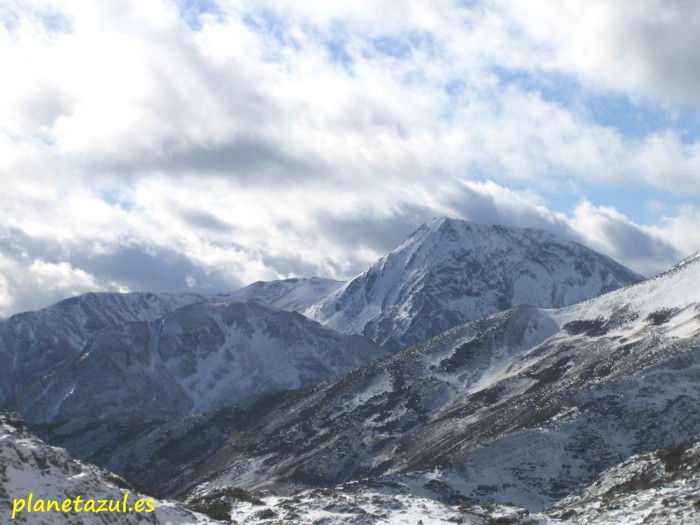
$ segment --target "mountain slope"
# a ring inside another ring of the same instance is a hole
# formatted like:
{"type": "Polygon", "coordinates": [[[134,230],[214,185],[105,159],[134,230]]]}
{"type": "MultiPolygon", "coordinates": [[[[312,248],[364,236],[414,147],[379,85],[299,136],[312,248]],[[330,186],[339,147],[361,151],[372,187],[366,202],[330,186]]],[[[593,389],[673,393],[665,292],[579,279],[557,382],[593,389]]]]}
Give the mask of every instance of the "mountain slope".
{"type": "Polygon", "coordinates": [[[0,322],[0,403],[17,393],[52,370],[74,359],[93,335],[104,328],[134,321],[150,321],[187,304],[204,301],[204,297],[195,294],[107,293],[90,293],[62,301],[48,308],[35,312],[22,313],[0,322]]]}
{"type": "MultiPolygon", "coordinates": [[[[468,502],[446,503],[412,494],[398,484],[364,483],[351,483],[335,487],[320,489],[307,489],[288,497],[264,496],[253,504],[236,502],[232,504],[231,518],[247,525],[259,525],[275,523],[296,524],[388,525],[407,524],[434,524],[459,523],[469,525],[547,525],[551,522],[543,515],[531,515],[527,510],[509,505],[489,504],[482,505],[468,502]]],[[[205,487],[195,498],[213,499],[224,491],[207,492],[205,487]]]]}
{"type": "Polygon", "coordinates": [[[79,356],[66,366],[57,369],[24,391],[9,403],[11,407],[21,412],[30,423],[70,422],[117,418],[136,417],[141,421],[172,418],[235,403],[251,396],[307,386],[354,368],[386,353],[363,337],[341,335],[298,314],[279,310],[254,301],[228,303],[199,303],[188,305],[153,321],[131,322],[104,329],[95,334],[79,356]]]}
{"type": "Polygon", "coordinates": [[[400,246],[350,282],[306,309],[301,313],[341,332],[363,334],[388,349],[395,350],[417,343],[464,322],[523,304],[545,307],[562,307],[639,281],[643,278],[604,256],[573,242],[562,240],[542,230],[487,226],[451,219],[441,218],[422,226],[400,246]]]}
{"type": "MultiPolygon", "coordinates": [[[[508,501],[534,510],[550,505],[631,455],[664,447],[700,434],[700,299],[696,285],[700,280],[700,255],[687,260],[660,277],[557,311],[524,306],[461,325],[435,338],[305,390],[277,394],[252,404],[228,408],[195,422],[176,422],[150,432],[150,453],[162,465],[168,464],[168,432],[179,436],[178,425],[188,425],[191,434],[216,420],[219,443],[199,457],[194,449],[178,458],[187,464],[187,475],[168,476],[164,490],[178,492],[207,479],[211,486],[275,487],[326,486],[366,477],[398,480],[423,492],[451,490],[469,498],[508,501]]],[[[138,439],[124,447],[131,451],[142,448],[138,439]]],[[[183,465],[172,464],[164,469],[183,473],[183,465]]]]}

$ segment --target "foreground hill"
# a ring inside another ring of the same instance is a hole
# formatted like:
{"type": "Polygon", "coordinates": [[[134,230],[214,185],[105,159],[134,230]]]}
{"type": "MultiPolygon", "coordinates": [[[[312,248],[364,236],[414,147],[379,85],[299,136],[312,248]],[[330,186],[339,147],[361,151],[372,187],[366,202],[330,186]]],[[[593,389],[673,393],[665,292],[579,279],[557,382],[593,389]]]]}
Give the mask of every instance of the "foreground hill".
{"type": "Polygon", "coordinates": [[[397,350],[420,342],[464,322],[524,304],[547,308],[565,306],[643,280],[640,276],[611,259],[574,242],[564,240],[542,230],[481,225],[453,219],[441,218],[422,226],[402,244],[354,279],[303,311],[305,315],[341,332],[362,334],[391,350],[397,350]]]}
{"type": "Polygon", "coordinates": [[[700,522],[700,437],[650,453],[635,456],[607,471],[593,483],[569,496],[547,511],[555,523],[582,525],[593,523],[619,524],[640,523],[647,525],[688,524],[700,522]]]}
{"type": "Polygon", "coordinates": [[[64,450],[45,444],[28,431],[18,414],[0,413],[0,511],[0,518],[3,523],[10,523],[43,525],[51,523],[109,524],[124,525],[138,523],[160,524],[201,525],[224,523],[187,509],[181,503],[157,499],[139,492],[118,476],[71,458],[64,450]],[[72,503],[68,512],[49,510],[47,500],[55,500],[63,504],[67,498],[73,502],[78,495],[81,499],[76,507],[72,503]],[[100,509],[100,500],[106,500],[105,512],[89,512],[84,509],[100,509]],[[127,511],[136,508],[137,500],[142,500],[141,512],[127,511]],[[120,511],[109,512],[109,504],[120,511]],[[87,500],[94,500],[91,505],[87,500]]]}
{"type": "Polygon", "coordinates": [[[5,413],[0,415],[0,513],[4,521],[26,524],[63,523],[105,524],[144,523],[175,525],[228,523],[268,524],[280,522],[302,524],[337,523],[364,525],[386,525],[396,523],[459,523],[477,525],[504,523],[515,525],[580,525],[592,523],[664,525],[670,523],[695,523],[700,506],[700,444],[697,439],[630,459],[604,473],[590,485],[577,491],[553,507],[536,514],[511,505],[460,500],[453,495],[441,502],[416,495],[407,486],[394,482],[356,482],[320,489],[306,489],[292,496],[276,496],[242,490],[234,487],[216,488],[204,483],[190,495],[187,502],[166,501],[140,492],[116,475],[93,466],[72,459],[64,450],[46,445],[29,432],[18,415],[5,413]],[[78,494],[84,499],[103,500],[120,503],[120,512],[91,513],[84,510],[86,502],[82,502],[82,513],[27,512],[26,502],[30,493],[35,507],[38,500],[73,500],[78,494]],[[130,509],[141,498],[153,512],[122,512],[121,505],[125,497],[130,509]],[[24,508],[20,510],[16,500],[25,500],[24,508]],[[195,513],[192,508],[208,514],[195,513]]]}

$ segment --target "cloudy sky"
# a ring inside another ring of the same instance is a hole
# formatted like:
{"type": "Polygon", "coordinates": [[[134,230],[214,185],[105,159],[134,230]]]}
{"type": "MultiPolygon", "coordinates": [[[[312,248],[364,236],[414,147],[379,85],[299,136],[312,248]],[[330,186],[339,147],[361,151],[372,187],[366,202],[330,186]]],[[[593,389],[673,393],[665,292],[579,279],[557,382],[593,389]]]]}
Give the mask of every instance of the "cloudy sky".
{"type": "Polygon", "coordinates": [[[372,0],[110,0],[2,0],[0,10],[0,317],[45,306],[67,296],[92,290],[224,291],[253,282],[302,275],[348,279],[391,249],[427,219],[444,215],[487,223],[541,227],[604,252],[641,273],[651,276],[700,248],[700,3],[690,0],[372,0]]]}

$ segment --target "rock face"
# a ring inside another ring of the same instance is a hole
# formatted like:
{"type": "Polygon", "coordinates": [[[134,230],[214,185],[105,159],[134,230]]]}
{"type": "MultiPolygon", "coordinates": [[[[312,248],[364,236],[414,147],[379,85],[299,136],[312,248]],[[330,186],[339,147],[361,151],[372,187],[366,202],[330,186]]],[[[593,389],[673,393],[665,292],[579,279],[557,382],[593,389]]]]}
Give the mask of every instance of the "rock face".
{"type": "Polygon", "coordinates": [[[643,280],[639,276],[614,261],[579,244],[561,239],[545,231],[481,225],[453,219],[441,218],[421,227],[400,246],[354,279],[303,311],[305,315],[341,332],[362,334],[393,351],[420,342],[467,321],[524,304],[547,308],[565,306],[643,280]]]}
{"type": "Polygon", "coordinates": [[[129,322],[103,329],[92,336],[78,357],[39,380],[11,402],[9,406],[20,411],[32,423],[70,422],[73,426],[79,422],[135,417],[140,421],[163,420],[230,405],[252,396],[308,386],[355,368],[386,353],[364,337],[341,335],[296,313],[281,311],[254,301],[221,303],[205,302],[188,305],[152,321],[129,322]]]}
{"type": "Polygon", "coordinates": [[[178,492],[206,479],[211,486],[275,487],[324,486],[365,478],[400,481],[424,493],[447,486],[460,496],[481,500],[509,501],[534,511],[550,505],[632,455],[658,449],[700,434],[700,299],[695,283],[700,282],[700,257],[694,257],[654,279],[572,306],[556,310],[521,307],[464,324],[425,342],[308,389],[274,395],[251,405],[228,408],[199,420],[167,425],[148,434],[148,447],[136,440],[126,450],[145,450],[162,465],[167,463],[167,449],[175,442],[186,447],[182,436],[196,428],[215,428],[205,458],[191,450],[179,458],[188,465],[188,477],[168,476],[166,491],[178,492]]]}

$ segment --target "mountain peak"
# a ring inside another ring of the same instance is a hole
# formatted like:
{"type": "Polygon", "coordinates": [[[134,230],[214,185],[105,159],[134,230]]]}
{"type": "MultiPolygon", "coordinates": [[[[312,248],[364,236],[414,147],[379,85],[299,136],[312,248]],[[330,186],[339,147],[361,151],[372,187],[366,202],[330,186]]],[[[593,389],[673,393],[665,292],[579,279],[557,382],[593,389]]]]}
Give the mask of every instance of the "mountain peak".
{"type": "Polygon", "coordinates": [[[404,348],[466,321],[522,304],[530,304],[542,307],[562,307],[640,281],[641,277],[618,263],[575,242],[561,239],[543,230],[479,224],[440,216],[421,226],[397,248],[345,285],[305,310],[305,314],[344,333],[360,333],[392,350],[404,348]]]}

